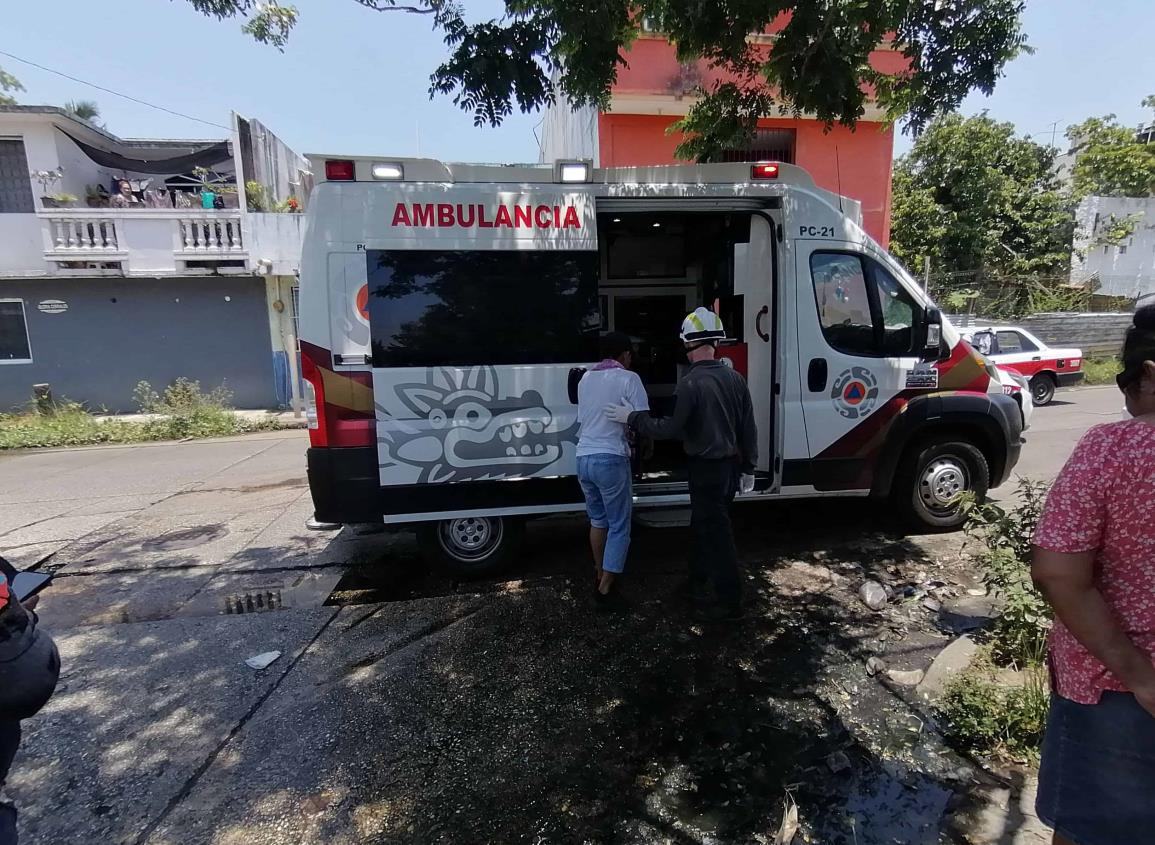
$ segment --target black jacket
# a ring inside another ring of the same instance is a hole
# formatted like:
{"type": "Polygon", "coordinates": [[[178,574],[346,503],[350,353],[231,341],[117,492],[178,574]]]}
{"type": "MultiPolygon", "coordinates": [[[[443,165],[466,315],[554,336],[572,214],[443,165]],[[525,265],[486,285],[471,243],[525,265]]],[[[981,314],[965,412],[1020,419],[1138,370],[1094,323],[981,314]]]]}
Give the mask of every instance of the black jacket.
{"type": "Polygon", "coordinates": [[[675,410],[671,417],[655,419],[643,411],[631,413],[629,421],[640,433],[656,439],[681,439],[687,454],[693,457],[717,459],[735,457],[739,459],[743,473],[753,473],[757,460],[757,433],[750,394],[745,379],[731,368],[715,360],[695,362],[677,385],[675,410]]]}

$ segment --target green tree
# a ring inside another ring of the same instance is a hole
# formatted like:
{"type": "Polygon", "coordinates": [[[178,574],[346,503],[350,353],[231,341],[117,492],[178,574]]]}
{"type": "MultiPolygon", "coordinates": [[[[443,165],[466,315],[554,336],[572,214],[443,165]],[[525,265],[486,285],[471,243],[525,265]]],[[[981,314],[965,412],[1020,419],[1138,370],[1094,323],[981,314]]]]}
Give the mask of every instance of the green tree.
{"type": "Polygon", "coordinates": [[[893,188],[891,249],[917,271],[923,268],[923,256],[931,256],[933,270],[952,271],[982,270],[1016,274],[1060,271],[1068,265],[1073,224],[1069,200],[1061,194],[1054,172],[1054,150],[1016,136],[1013,124],[996,122],[985,114],[968,118],[949,114],[933,121],[915,143],[910,153],[896,161],[893,188]]]}
{"type": "Polygon", "coordinates": [[[96,102],[84,100],[78,101],[69,101],[65,103],[64,110],[70,114],[82,120],[93,123],[98,123],[100,115],[100,108],[96,102]]]}
{"type": "Polygon", "coordinates": [[[25,90],[22,84],[13,76],[0,68],[0,105],[12,105],[16,103],[16,99],[12,94],[16,92],[21,92],[25,90]]]}
{"type": "MultiPolygon", "coordinates": [[[[560,92],[576,105],[605,106],[627,50],[646,20],[668,35],[681,62],[703,60],[729,77],[704,91],[679,126],[689,135],[678,151],[682,157],[702,159],[751,138],[757,118],[778,108],[853,127],[872,96],[892,119],[907,115],[911,129],[917,132],[939,113],[953,110],[971,90],[991,92],[1006,62],[1027,48],[1019,22],[1024,0],[762,0],[724,0],[718,3],[677,0],[507,0],[503,18],[467,24],[462,0],[353,0],[370,10],[430,15],[432,26],[444,33],[450,56],[432,73],[430,93],[448,95],[480,125],[498,125],[517,107],[526,113],[552,102],[558,92],[550,77],[556,73],[560,92]],[[892,42],[909,63],[903,71],[887,75],[870,67],[870,53],[892,42]],[[768,54],[747,38],[778,20],[786,20],[768,54]]],[[[295,8],[268,0],[188,0],[199,12],[222,19],[245,18],[243,29],[258,40],[283,49],[299,15],[295,8]]]]}
{"type": "MultiPolygon", "coordinates": [[[[1091,118],[1068,128],[1067,135],[1076,158],[1072,174],[1072,191],[1078,199],[1087,196],[1146,197],[1155,194],[1155,144],[1140,144],[1133,129],[1119,125],[1113,114],[1100,118],[1091,118]]],[[[1155,95],[1143,100],[1144,107],[1155,108],[1155,95]]]]}

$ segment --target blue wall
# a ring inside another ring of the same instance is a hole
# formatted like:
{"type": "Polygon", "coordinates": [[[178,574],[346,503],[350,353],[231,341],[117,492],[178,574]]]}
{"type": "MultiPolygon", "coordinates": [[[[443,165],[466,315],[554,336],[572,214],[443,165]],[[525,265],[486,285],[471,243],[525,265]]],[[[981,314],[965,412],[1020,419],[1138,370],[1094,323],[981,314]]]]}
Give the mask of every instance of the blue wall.
{"type": "Polygon", "coordinates": [[[164,279],[85,278],[20,280],[0,280],[0,299],[23,299],[33,364],[0,364],[0,411],[29,403],[33,383],[51,383],[54,395],[113,412],[136,412],[132,389],[143,379],[159,390],[180,376],[198,380],[206,391],[225,383],[237,408],[274,408],[280,405],[269,333],[264,280],[251,277],[168,278],[164,279]],[[44,300],[62,300],[69,306],[64,313],[42,313],[36,306],[44,300]]]}

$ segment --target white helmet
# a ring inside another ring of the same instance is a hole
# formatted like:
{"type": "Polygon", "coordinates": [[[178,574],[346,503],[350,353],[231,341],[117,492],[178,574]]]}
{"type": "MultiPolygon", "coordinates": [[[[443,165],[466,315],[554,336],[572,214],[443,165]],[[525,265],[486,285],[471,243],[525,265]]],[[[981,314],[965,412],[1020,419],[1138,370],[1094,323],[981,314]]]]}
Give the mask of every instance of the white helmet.
{"type": "Polygon", "coordinates": [[[686,343],[711,342],[725,339],[726,335],[721,319],[713,312],[704,307],[698,307],[695,311],[687,315],[682,324],[680,334],[681,340],[686,343]]]}

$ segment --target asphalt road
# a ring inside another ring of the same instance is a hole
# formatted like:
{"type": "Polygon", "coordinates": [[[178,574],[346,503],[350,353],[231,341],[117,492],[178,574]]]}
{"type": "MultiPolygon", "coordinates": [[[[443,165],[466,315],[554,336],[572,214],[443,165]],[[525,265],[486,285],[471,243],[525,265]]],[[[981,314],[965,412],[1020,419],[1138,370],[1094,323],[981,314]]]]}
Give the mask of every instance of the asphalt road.
{"type": "MultiPolygon", "coordinates": [[[[598,779],[550,767],[560,753],[596,768],[598,743],[646,744],[644,724],[619,728],[624,734],[575,735],[573,725],[602,724],[622,699],[647,712],[684,699],[663,687],[687,667],[700,666],[679,682],[706,687],[711,667],[758,665],[759,655],[707,651],[668,624],[659,602],[639,624],[612,633],[589,627],[589,609],[571,595],[574,573],[584,571],[584,528],[578,519],[543,520],[530,531],[520,581],[461,586],[423,571],[407,535],[309,532],[302,525],[311,512],[304,476],[305,432],[294,431],[212,441],[19,453],[0,456],[0,551],[20,565],[55,569],[58,578],[42,602],[42,620],[60,644],[65,669],[58,693],[42,714],[25,724],[26,740],[9,786],[21,806],[24,842],[251,845],[270,843],[488,840],[487,825],[517,814],[568,830],[610,815],[598,779]],[[555,806],[536,807],[535,789],[567,776],[585,785],[555,806]],[[620,650],[621,665],[590,686],[583,679],[590,668],[620,650]],[[243,660],[269,650],[281,655],[268,669],[251,670],[243,660]],[[324,602],[340,581],[343,595],[360,604],[336,608],[324,602]],[[671,663],[679,649],[698,656],[689,664],[671,663]],[[493,793],[478,784],[504,778],[493,793]],[[647,696],[635,701],[640,677],[647,696]]],[[[881,549],[889,569],[935,567],[937,551],[878,534],[878,512],[855,501],[747,507],[739,521],[739,552],[751,568],[780,569],[832,549],[854,571],[881,549]]],[[[1085,428],[1120,416],[1118,392],[1107,388],[1061,392],[1054,406],[1037,409],[1018,472],[1037,479],[1053,476],[1085,428]]],[[[634,546],[637,589],[661,591],[682,566],[683,530],[638,531],[634,546]]],[[[765,671],[779,674],[773,688],[801,692],[826,673],[791,654],[785,670],[778,653],[765,671]]],[[[629,841],[684,841],[636,833],[655,820],[635,807],[618,807],[614,819],[633,819],[629,841]]],[[[627,790],[650,777],[647,770],[606,773],[607,781],[627,790]]],[[[726,688],[747,682],[741,673],[716,681],[726,688]]],[[[786,588],[769,581],[758,594],[773,597],[786,588]]],[[[845,655],[858,646],[840,641],[836,653],[845,655]]],[[[879,762],[862,750],[863,765],[879,762]]]]}

